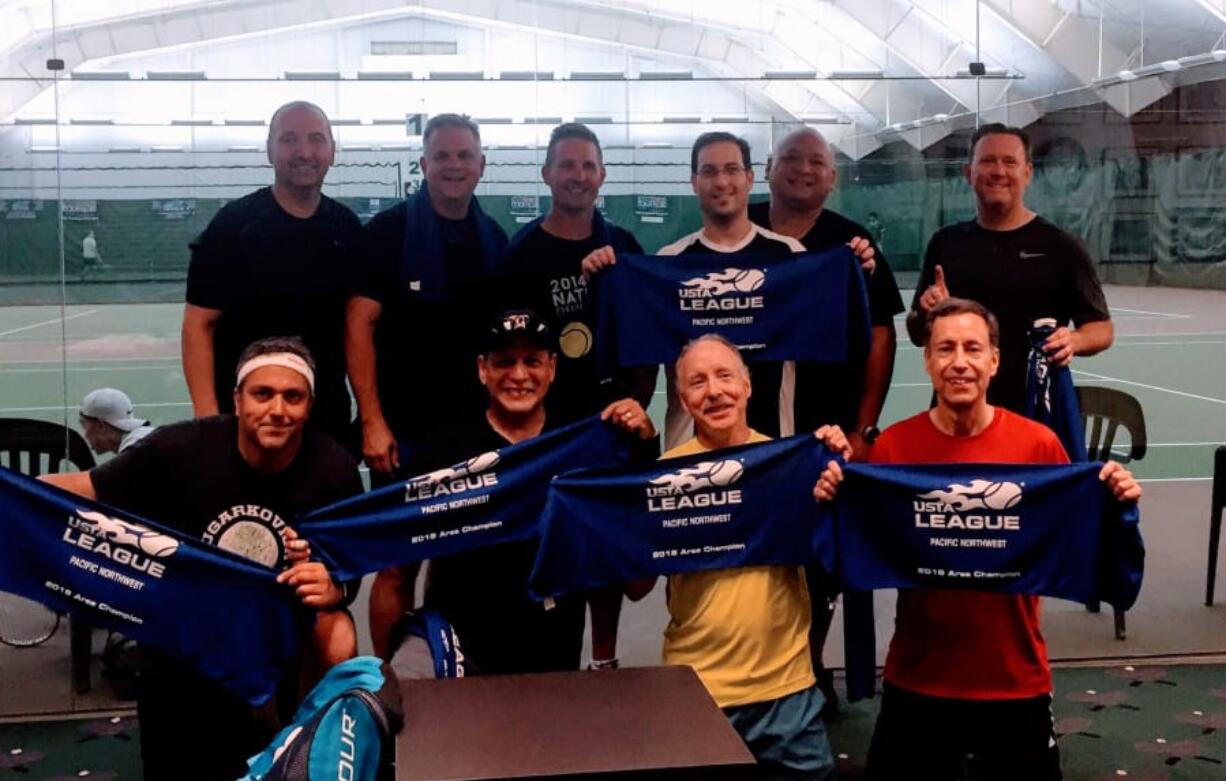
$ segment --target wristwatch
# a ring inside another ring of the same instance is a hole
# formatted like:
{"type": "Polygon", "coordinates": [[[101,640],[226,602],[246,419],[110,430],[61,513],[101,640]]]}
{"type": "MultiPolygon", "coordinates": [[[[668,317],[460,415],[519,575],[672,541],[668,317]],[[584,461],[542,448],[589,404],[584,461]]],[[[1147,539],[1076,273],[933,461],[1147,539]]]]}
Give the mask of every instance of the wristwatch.
{"type": "Polygon", "coordinates": [[[860,435],[869,446],[872,446],[881,434],[880,429],[875,425],[871,424],[864,427],[859,431],[860,435]]]}

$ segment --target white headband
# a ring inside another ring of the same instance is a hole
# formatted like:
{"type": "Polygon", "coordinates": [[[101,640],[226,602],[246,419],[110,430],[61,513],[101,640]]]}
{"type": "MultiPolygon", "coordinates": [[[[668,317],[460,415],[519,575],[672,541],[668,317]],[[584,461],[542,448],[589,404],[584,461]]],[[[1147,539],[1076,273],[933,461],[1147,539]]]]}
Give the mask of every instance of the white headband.
{"type": "Polygon", "coordinates": [[[236,381],[236,389],[241,386],[245,378],[257,369],[269,366],[277,366],[289,369],[302,375],[307,381],[313,395],[315,387],[315,380],[314,373],[307,362],[299,355],[289,352],[260,354],[245,362],[238,370],[236,381]]]}

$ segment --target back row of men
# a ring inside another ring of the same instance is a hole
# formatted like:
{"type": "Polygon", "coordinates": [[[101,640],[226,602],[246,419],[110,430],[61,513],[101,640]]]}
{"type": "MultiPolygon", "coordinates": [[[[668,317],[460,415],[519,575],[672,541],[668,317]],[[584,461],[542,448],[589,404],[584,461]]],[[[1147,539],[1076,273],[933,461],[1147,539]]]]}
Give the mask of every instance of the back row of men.
{"type": "MultiPolygon", "coordinates": [[[[312,417],[320,428],[357,451],[346,373],[357,401],[361,454],[376,475],[391,475],[455,408],[479,409],[484,401],[470,363],[490,315],[516,306],[540,312],[558,337],[560,361],[552,414],[580,418],[629,393],[646,405],[655,386],[655,369],[631,372],[601,386],[592,349],[595,322],[585,269],[597,270],[619,253],[644,251],[630,232],[605,220],[596,205],[606,174],[598,138],[580,123],[554,128],[541,174],[552,195],[549,213],[522,228],[510,241],[473,196],[486,167],[478,125],[456,114],[435,115],[424,128],[421,191],[375,216],[363,229],[353,212],[320,192],[336,148],[323,110],[297,101],[279,108],[271,119],[267,150],[275,183],[226,205],[193,244],[182,333],[183,365],[196,417],[229,410],[235,363],[242,348],[262,336],[300,335],[319,365],[318,400],[312,417]]],[[[863,456],[889,387],[895,351],[894,316],[904,310],[892,273],[864,227],[823,207],[837,180],[832,150],[817,131],[804,127],[781,138],[768,161],[769,203],[748,204],[754,176],[748,143],[728,133],[703,133],[691,152],[691,183],[702,213],[703,229],[658,249],[658,254],[735,253],[774,256],[851,244],[864,265],[872,320],[872,346],[866,365],[841,369],[812,365],[753,366],[758,393],[750,413],[754,428],[772,437],[836,422],[851,434],[856,453],[863,456]]],[[[1002,325],[1002,371],[992,386],[992,402],[1019,410],[1023,397],[1027,330],[1035,318],[1053,317],[1061,324],[1048,345],[1058,363],[1108,348],[1114,335],[1102,291],[1084,244],[1026,208],[1023,197],[1032,175],[1029,142],[1023,131],[990,124],[976,132],[966,175],[976,195],[977,219],[943,228],[930,242],[907,326],[918,345],[923,312],[950,295],[978,300],[996,314],[1002,325]]],[[[666,446],[678,445],[685,433],[671,393],[666,446]]]]}

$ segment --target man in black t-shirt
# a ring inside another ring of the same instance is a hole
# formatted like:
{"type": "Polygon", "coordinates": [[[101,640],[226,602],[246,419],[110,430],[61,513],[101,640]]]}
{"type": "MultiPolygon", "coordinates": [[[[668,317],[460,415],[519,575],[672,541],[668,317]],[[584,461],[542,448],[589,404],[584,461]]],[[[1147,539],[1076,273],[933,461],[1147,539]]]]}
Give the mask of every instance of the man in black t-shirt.
{"type": "Polygon", "coordinates": [[[494,309],[489,302],[490,280],[503,261],[507,239],[501,228],[482,212],[474,193],[485,167],[478,125],[465,115],[441,114],[432,117],[424,130],[421,166],[425,180],[421,190],[405,201],[375,216],[363,231],[362,263],[348,305],[346,321],[346,358],[362,429],[362,453],[376,485],[393,478],[403,460],[417,459],[414,451],[428,438],[442,411],[453,409],[481,409],[485,396],[474,374],[471,359],[476,352],[481,329],[494,309]],[[422,367],[429,367],[429,378],[421,376],[422,367]]]}
{"type": "MultiPolygon", "coordinates": [[[[595,204],[606,175],[599,139],[587,126],[569,122],[553,129],[541,173],[552,194],[549,213],[522,228],[510,241],[506,264],[496,285],[500,308],[528,309],[542,314],[558,339],[556,377],[550,388],[549,407],[552,424],[575,421],[596,413],[614,400],[631,395],[645,408],[650,402],[656,381],[656,367],[639,367],[608,377],[599,377],[594,340],[597,318],[595,302],[581,268],[581,260],[598,247],[611,246],[618,252],[642,253],[642,248],[631,233],[606,221],[595,204]]],[[[588,595],[592,605],[593,667],[611,667],[617,664],[616,639],[623,591],[618,586],[588,595]]]]}
{"type": "Polygon", "coordinates": [[[807,127],[788,133],[776,145],[765,169],[771,193],[770,201],[749,205],[749,218],[759,225],[800,241],[808,251],[821,251],[855,241],[869,243],[875,263],[875,270],[865,277],[872,329],[872,345],[864,365],[827,365],[799,362],[797,366],[795,411],[797,431],[814,430],[824,424],[837,424],[846,432],[854,450],[862,458],[867,446],[865,434],[872,439],[889,386],[897,347],[893,317],[905,309],[889,264],[867,229],[857,223],[824,207],[837,179],[832,149],[819,132],[807,127]]]}
{"type": "MultiPolygon", "coordinates": [[[[579,667],[584,629],[584,600],[575,597],[559,599],[550,611],[529,596],[528,583],[538,541],[534,539],[435,559],[429,562],[424,605],[445,617],[457,632],[467,668],[483,675],[573,670],[579,667]]],[[[545,321],[529,310],[515,310],[498,315],[487,327],[475,366],[487,398],[486,410],[458,411],[433,431],[429,447],[417,451],[429,456],[402,463],[414,475],[459,463],[477,455],[530,439],[562,425],[545,406],[557,370],[556,340],[545,321]]],[[[413,584],[417,567],[401,567],[381,572],[378,580],[384,594],[371,602],[371,630],[376,652],[390,658],[396,649],[387,647],[395,624],[413,604],[413,584]]],[[[657,433],[642,406],[628,397],[605,406],[601,417],[653,444],[657,433]]]]}
{"type": "Polygon", "coordinates": [[[318,365],[317,398],[311,417],[312,424],[344,444],[350,439],[351,401],[346,387],[343,339],[345,305],[352,259],[360,233],[360,222],[348,208],[320,193],[336,149],[327,116],[314,104],[297,101],[278,108],[270,122],[266,153],[274,169],[274,184],[223,206],[202,234],[192,242],[182,334],[183,369],[197,418],[231,411],[235,365],[240,352],[255,339],[273,336],[299,336],[311,351],[318,365]]]}
{"type": "MultiPolygon", "coordinates": [[[[357,584],[336,584],[322,563],[310,560],[310,547],[287,523],[288,519],[363,491],[354,459],[329,437],[304,427],[312,405],[315,371],[309,352],[295,339],[268,339],[256,342],[243,352],[232,397],[237,412],[160,427],[136,446],[88,472],[45,475],[42,479],[67,490],[153,520],[281,571],[277,580],[294,589],[304,606],[318,612],[303,664],[303,683],[356,653],[356,635],[351,618],[340,607],[352,598],[357,584]]],[[[145,779],[233,779],[245,773],[245,759],[264,747],[276,731],[241,699],[173,659],[143,647],[137,698],[145,779]]],[[[191,605],[183,605],[183,621],[191,621],[191,605]]]]}
{"type": "Polygon", "coordinates": [[[1016,412],[1024,412],[1029,329],[1038,318],[1054,318],[1059,326],[1044,345],[1050,360],[1057,365],[1069,365],[1074,355],[1092,355],[1111,347],[1114,333],[1110,315],[1092,260],[1083,242],[1026,208],[1023,197],[1033,175],[1029,138],[1024,131],[999,124],[981,126],[972,138],[971,159],[963,171],[976,196],[976,219],[942,228],[930,240],[907,324],[913,343],[924,344],[923,325],[925,313],[940,301],[951,296],[976,300],[994,313],[1001,324],[1000,367],[988,390],[988,401],[1016,412]]]}
{"type": "Polygon", "coordinates": [[[606,174],[598,137],[583,124],[567,123],[553,129],[541,173],[552,194],[549,213],[522,228],[509,242],[506,264],[497,284],[499,309],[526,308],[541,314],[558,337],[558,375],[550,390],[550,412],[559,420],[576,420],[601,410],[608,402],[631,394],[646,407],[655,385],[655,367],[607,379],[598,376],[593,340],[596,329],[595,302],[581,268],[581,260],[598,247],[612,246],[616,252],[643,253],[643,249],[631,233],[605,220],[596,204],[606,174]]]}

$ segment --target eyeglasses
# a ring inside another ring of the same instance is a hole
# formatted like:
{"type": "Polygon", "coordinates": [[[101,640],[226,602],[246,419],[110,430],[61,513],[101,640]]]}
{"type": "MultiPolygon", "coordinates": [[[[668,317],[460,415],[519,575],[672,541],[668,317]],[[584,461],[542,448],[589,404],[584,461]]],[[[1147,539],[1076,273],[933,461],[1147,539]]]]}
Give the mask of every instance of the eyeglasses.
{"type": "Polygon", "coordinates": [[[701,178],[708,179],[713,179],[722,174],[730,178],[735,178],[747,172],[747,168],[738,164],[729,164],[722,167],[718,167],[711,165],[706,165],[699,168],[698,174],[701,178]]]}

